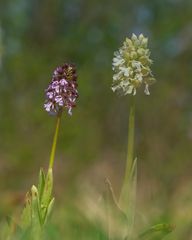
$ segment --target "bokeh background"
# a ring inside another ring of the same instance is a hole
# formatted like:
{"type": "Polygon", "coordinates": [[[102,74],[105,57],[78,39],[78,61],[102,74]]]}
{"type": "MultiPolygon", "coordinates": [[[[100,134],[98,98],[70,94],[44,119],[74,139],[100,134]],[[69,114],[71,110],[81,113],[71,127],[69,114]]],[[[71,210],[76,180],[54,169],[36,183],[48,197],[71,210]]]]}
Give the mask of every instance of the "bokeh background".
{"type": "Polygon", "coordinates": [[[137,202],[138,219],[144,226],[161,221],[172,223],[176,225],[175,231],[168,239],[192,239],[192,176],[191,172],[192,166],[192,46],[192,0],[121,0],[117,1],[105,0],[101,1],[97,0],[0,0],[0,219],[14,212],[17,207],[21,207],[25,193],[33,183],[36,183],[40,166],[47,168],[55,122],[55,118],[48,115],[43,109],[44,97],[44,90],[51,79],[52,73],[56,66],[66,61],[76,63],[78,72],[79,96],[77,107],[73,112],[73,116],[63,115],[54,170],[56,203],[53,220],[60,225],[61,231],[66,214],[67,202],[77,202],[83,194],[94,188],[99,192],[103,192],[105,176],[110,178],[116,194],[118,197],[124,170],[127,147],[127,134],[129,97],[118,97],[111,90],[112,75],[111,64],[114,51],[120,47],[126,36],[130,36],[133,32],[137,34],[142,33],[149,38],[149,45],[154,63],[152,67],[157,82],[151,87],[151,95],[146,97],[142,91],[137,96],[136,131],[136,155],[138,159],[138,179],[137,202]]]}

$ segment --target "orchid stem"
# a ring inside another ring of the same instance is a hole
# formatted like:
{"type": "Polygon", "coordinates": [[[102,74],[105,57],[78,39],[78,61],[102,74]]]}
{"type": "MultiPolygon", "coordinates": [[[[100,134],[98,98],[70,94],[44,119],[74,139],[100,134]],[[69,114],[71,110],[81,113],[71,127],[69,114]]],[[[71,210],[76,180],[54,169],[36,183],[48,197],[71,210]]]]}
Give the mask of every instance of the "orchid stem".
{"type": "Polygon", "coordinates": [[[132,235],[134,223],[135,212],[135,208],[136,186],[134,180],[134,171],[136,174],[136,167],[134,157],[134,149],[135,119],[135,96],[131,96],[130,109],[129,115],[128,130],[128,145],[127,156],[125,172],[124,178],[120,194],[119,201],[119,205],[126,215],[128,220],[127,225],[127,236],[129,239],[132,235]]]}
{"type": "Polygon", "coordinates": [[[59,129],[60,125],[61,118],[61,114],[58,114],[57,117],[56,126],[53,140],[51,152],[50,156],[49,165],[49,169],[52,169],[54,164],[55,154],[57,142],[59,129]]]}
{"type": "Polygon", "coordinates": [[[126,167],[125,177],[125,181],[129,179],[131,173],[132,165],[133,167],[134,155],[134,143],[135,125],[135,96],[132,96],[129,116],[128,131],[128,145],[126,167]]]}
{"type": "Polygon", "coordinates": [[[135,117],[135,97],[133,96],[131,96],[131,103],[129,115],[128,132],[128,145],[127,156],[126,165],[125,174],[121,191],[120,195],[119,202],[122,202],[123,201],[125,192],[127,192],[127,189],[125,189],[128,185],[130,176],[132,171],[132,168],[134,160],[134,141],[135,117]]]}

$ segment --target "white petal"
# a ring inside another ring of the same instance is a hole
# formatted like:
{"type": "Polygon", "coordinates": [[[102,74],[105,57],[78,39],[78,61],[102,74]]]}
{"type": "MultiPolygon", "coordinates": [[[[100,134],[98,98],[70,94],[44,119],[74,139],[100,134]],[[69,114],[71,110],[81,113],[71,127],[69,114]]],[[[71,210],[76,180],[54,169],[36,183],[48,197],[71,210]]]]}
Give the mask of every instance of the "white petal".
{"type": "Polygon", "coordinates": [[[113,61],[113,66],[118,66],[124,63],[126,61],[123,59],[114,58],[113,61]]]}
{"type": "Polygon", "coordinates": [[[131,94],[133,91],[133,87],[134,86],[130,85],[129,86],[127,89],[126,94],[131,94]]]}
{"type": "Polygon", "coordinates": [[[150,95],[149,88],[148,89],[148,84],[146,84],[145,87],[144,92],[146,95],[150,95]]]}
{"type": "Polygon", "coordinates": [[[68,110],[68,114],[71,115],[72,115],[72,108],[69,108],[68,110]]]}
{"type": "Polygon", "coordinates": [[[129,75],[129,69],[124,67],[119,67],[119,68],[123,74],[123,75],[128,77],[129,75]]]}
{"type": "Polygon", "coordinates": [[[135,97],[136,93],[136,88],[134,88],[133,90],[133,94],[135,97]]]}
{"type": "Polygon", "coordinates": [[[131,38],[133,41],[137,40],[137,36],[133,33],[131,38]]]}

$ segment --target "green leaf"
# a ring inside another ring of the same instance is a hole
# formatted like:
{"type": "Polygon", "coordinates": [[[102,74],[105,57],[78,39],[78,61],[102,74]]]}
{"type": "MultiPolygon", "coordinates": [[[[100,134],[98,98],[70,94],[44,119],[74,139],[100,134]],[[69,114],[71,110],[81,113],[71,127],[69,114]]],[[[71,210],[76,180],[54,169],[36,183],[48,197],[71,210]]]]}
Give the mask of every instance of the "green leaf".
{"type": "Polygon", "coordinates": [[[112,186],[109,180],[107,179],[106,178],[106,182],[107,190],[105,196],[106,207],[107,211],[108,231],[108,237],[110,240],[120,238],[118,239],[123,239],[123,238],[125,235],[127,227],[127,218],[125,214],[119,206],[116,199],[112,186]]]}
{"type": "Polygon", "coordinates": [[[32,212],[31,205],[31,197],[29,192],[27,192],[25,199],[25,204],[21,217],[21,223],[20,223],[22,228],[24,229],[29,227],[31,224],[31,219],[32,215],[31,217],[32,212]]]}
{"type": "Polygon", "coordinates": [[[127,218],[127,235],[130,239],[130,235],[132,234],[132,231],[134,223],[135,213],[136,195],[137,176],[137,158],[136,158],[133,163],[130,173],[127,179],[125,179],[123,185],[121,193],[121,197],[119,200],[119,205],[122,210],[125,214],[127,218]]]}
{"type": "Polygon", "coordinates": [[[32,234],[34,234],[34,236],[39,236],[39,235],[41,232],[41,219],[39,209],[39,202],[38,189],[33,185],[31,189],[31,210],[32,208],[31,218],[32,234]]]}
{"type": "Polygon", "coordinates": [[[49,203],[51,198],[53,185],[53,178],[52,169],[49,169],[45,180],[45,185],[43,191],[42,197],[42,201],[41,201],[43,205],[48,206],[49,203]]]}
{"type": "Polygon", "coordinates": [[[43,223],[44,221],[44,225],[47,221],[52,211],[52,210],[55,200],[53,197],[49,204],[46,210],[45,217],[44,216],[44,220],[43,223]]]}
{"type": "Polygon", "coordinates": [[[31,208],[32,212],[31,215],[32,225],[40,225],[39,212],[39,204],[38,200],[39,202],[38,195],[38,188],[37,190],[36,186],[33,185],[31,189],[31,208]]]}
{"type": "Polygon", "coordinates": [[[169,224],[161,223],[162,224],[158,224],[151,227],[142,233],[138,236],[138,239],[155,240],[160,240],[162,239],[174,230],[174,226],[173,226],[169,224]]]}
{"type": "Polygon", "coordinates": [[[37,234],[41,233],[41,229],[50,214],[53,204],[54,200],[52,197],[53,180],[52,169],[49,169],[46,178],[42,169],[41,169],[39,174],[39,178],[38,189],[37,187],[33,185],[29,194],[28,192],[26,196],[24,211],[23,209],[21,220],[21,227],[26,230],[30,228],[33,235],[33,232],[37,234]]]}
{"type": "Polygon", "coordinates": [[[45,220],[46,216],[47,209],[51,201],[52,197],[53,180],[53,178],[52,169],[49,169],[45,180],[45,183],[43,191],[41,200],[40,204],[41,206],[40,205],[40,210],[42,218],[43,219],[45,220]]]}
{"type": "Polygon", "coordinates": [[[21,220],[21,227],[23,231],[23,233],[30,233],[32,237],[33,236],[40,236],[41,232],[41,220],[39,210],[39,202],[38,189],[33,185],[29,194],[29,191],[26,195],[25,205],[24,209],[22,213],[21,220]]]}
{"type": "Polygon", "coordinates": [[[39,196],[39,200],[41,203],[42,195],[44,190],[45,184],[45,175],[42,168],[41,170],[40,168],[39,177],[38,190],[39,196]]]}

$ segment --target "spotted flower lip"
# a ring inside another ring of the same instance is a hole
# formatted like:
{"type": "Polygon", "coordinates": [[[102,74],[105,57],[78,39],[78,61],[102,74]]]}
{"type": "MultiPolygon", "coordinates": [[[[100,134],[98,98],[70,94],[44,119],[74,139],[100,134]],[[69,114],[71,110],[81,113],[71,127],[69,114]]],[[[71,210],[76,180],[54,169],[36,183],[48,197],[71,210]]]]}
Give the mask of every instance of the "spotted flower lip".
{"type": "Polygon", "coordinates": [[[121,94],[121,95],[125,95],[129,94],[136,95],[137,89],[144,85],[144,91],[146,95],[150,95],[149,89],[149,85],[156,81],[150,68],[152,61],[150,58],[150,52],[147,46],[148,44],[148,39],[141,34],[138,36],[132,33],[132,37],[125,40],[122,47],[118,51],[114,52],[114,56],[112,64],[112,68],[114,72],[112,86],[112,90],[121,94]]]}
{"type": "Polygon", "coordinates": [[[69,115],[72,115],[72,108],[76,106],[76,99],[78,98],[77,83],[77,76],[76,69],[74,64],[70,64],[66,63],[61,66],[57,67],[54,71],[52,76],[52,80],[47,89],[45,90],[46,98],[44,105],[44,109],[49,113],[52,115],[57,115],[61,113],[64,109],[67,109],[69,115]]]}

